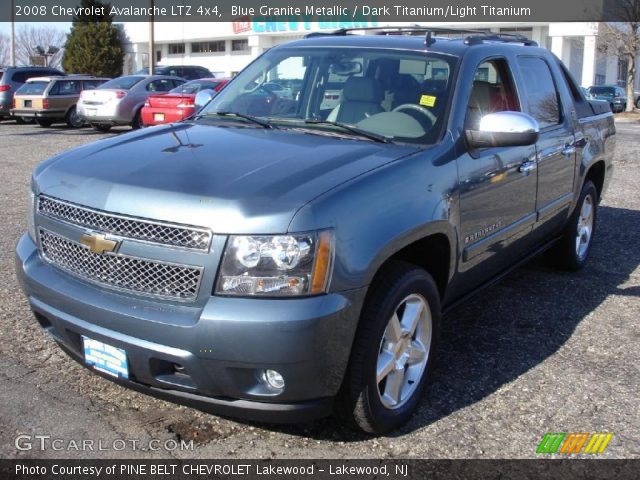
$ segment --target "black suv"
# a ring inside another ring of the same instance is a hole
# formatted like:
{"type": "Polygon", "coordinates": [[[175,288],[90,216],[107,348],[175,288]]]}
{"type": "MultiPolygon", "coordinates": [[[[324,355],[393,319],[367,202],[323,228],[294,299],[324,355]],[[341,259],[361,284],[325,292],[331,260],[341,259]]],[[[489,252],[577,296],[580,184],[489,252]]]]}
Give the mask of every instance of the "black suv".
{"type": "MultiPolygon", "coordinates": [[[[15,91],[23,85],[29,79],[34,77],[47,76],[64,75],[64,73],[54,68],[46,67],[0,67],[0,119],[10,115],[10,111],[12,107],[13,98],[15,91]]],[[[20,123],[24,123],[23,119],[19,117],[15,119],[20,123]]]]}

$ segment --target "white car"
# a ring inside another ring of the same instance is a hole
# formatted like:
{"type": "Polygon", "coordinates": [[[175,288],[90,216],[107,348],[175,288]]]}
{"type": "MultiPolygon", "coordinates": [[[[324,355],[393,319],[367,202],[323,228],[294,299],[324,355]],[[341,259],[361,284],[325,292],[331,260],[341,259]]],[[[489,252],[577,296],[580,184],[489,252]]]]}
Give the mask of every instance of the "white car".
{"type": "Polygon", "coordinates": [[[114,125],[130,125],[135,129],[142,127],[141,116],[141,111],[148,96],[157,94],[161,92],[167,92],[186,82],[183,78],[171,76],[159,75],[148,76],[142,75],[130,75],[116,78],[105,83],[96,89],[83,91],[77,105],[77,110],[79,117],[99,131],[106,132],[114,125]]]}

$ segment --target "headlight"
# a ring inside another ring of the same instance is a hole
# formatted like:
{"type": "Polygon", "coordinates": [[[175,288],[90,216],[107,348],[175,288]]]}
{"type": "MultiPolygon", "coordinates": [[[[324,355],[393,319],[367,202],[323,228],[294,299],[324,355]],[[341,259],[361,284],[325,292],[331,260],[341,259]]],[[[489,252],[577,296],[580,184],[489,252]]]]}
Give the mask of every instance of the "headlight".
{"type": "Polygon", "coordinates": [[[30,237],[35,243],[36,241],[35,218],[34,220],[36,198],[35,194],[30,189],[29,194],[28,204],[27,219],[27,230],[30,237]]]}
{"type": "Polygon", "coordinates": [[[309,234],[269,236],[230,236],[224,255],[216,285],[216,293],[221,295],[289,297],[319,294],[327,291],[333,256],[333,236],[331,231],[322,231],[309,234]]]}

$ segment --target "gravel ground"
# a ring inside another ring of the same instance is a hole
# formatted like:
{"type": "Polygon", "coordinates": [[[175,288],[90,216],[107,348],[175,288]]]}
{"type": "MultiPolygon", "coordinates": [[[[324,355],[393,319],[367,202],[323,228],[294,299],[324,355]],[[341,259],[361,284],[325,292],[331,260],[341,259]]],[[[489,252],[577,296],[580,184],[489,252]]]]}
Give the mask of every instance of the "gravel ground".
{"type": "Polygon", "coordinates": [[[13,248],[25,225],[26,194],[32,167],[52,154],[114,134],[99,134],[90,130],[46,129],[0,121],[1,196],[4,210],[0,240],[0,275],[4,280],[0,288],[0,458],[88,457],[223,458],[535,458],[535,448],[546,431],[614,432],[604,458],[640,458],[640,348],[640,248],[640,123],[619,123],[616,171],[601,209],[590,265],[578,274],[559,273],[538,258],[445,317],[445,328],[441,356],[432,384],[413,420],[394,436],[378,438],[359,436],[328,419],[305,425],[283,427],[241,423],[212,416],[129,391],[92,374],[65,356],[35,323],[14,276],[13,248]],[[111,447],[113,439],[136,440],[193,440],[194,449],[185,451],[103,450],[90,452],[39,450],[17,451],[13,441],[18,434],[43,435],[70,440],[92,439],[111,447]]]}

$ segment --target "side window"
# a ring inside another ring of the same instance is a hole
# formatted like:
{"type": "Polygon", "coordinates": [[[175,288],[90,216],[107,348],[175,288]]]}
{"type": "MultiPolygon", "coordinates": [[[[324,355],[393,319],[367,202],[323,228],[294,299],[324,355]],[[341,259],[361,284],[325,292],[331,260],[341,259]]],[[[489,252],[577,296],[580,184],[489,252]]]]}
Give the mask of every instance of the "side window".
{"type": "Polygon", "coordinates": [[[25,83],[28,77],[27,76],[27,72],[15,72],[12,77],[12,81],[19,83],[25,83]]]}
{"type": "Polygon", "coordinates": [[[60,87],[60,82],[54,82],[52,86],[50,88],[48,94],[50,96],[59,95],[60,87]]]}
{"type": "Polygon", "coordinates": [[[171,88],[175,88],[185,83],[184,81],[178,80],[172,80],[173,87],[171,88]]]}
{"type": "Polygon", "coordinates": [[[491,59],[480,64],[476,70],[467,107],[466,129],[478,129],[481,118],[490,113],[506,111],[521,111],[520,107],[512,78],[505,59],[491,59]]]}
{"type": "Polygon", "coordinates": [[[80,93],[80,81],[58,81],[50,91],[49,94],[52,95],[75,95],[80,93]]]}
{"type": "Polygon", "coordinates": [[[559,124],[561,121],[559,97],[549,66],[542,58],[532,57],[520,57],[518,60],[524,82],[524,94],[528,101],[528,106],[527,113],[537,120],[541,129],[551,126],[559,124]]]}

